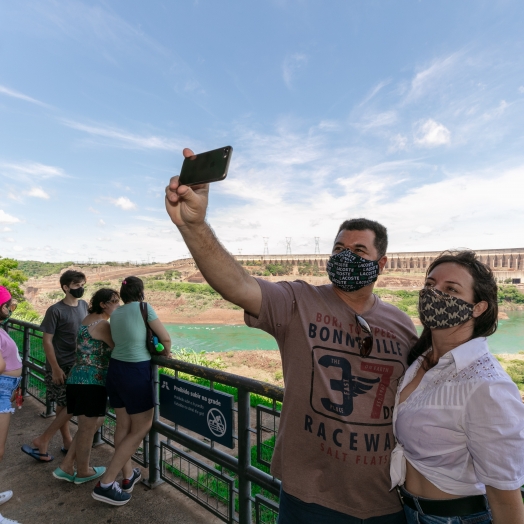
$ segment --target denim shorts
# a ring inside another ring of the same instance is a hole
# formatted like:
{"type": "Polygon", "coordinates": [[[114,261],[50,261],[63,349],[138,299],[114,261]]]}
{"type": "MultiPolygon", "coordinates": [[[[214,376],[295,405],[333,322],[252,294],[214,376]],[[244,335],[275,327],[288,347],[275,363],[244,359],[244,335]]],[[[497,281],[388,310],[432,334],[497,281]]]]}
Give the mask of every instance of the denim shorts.
{"type": "Polygon", "coordinates": [[[12,408],[11,398],[13,393],[18,387],[23,377],[15,377],[0,375],[0,414],[5,413],[14,413],[16,409],[12,408]]]}
{"type": "Polygon", "coordinates": [[[364,519],[360,519],[328,508],[314,503],[307,503],[286,493],[281,488],[280,495],[280,506],[278,520],[278,524],[406,524],[405,516],[403,511],[392,514],[364,519]]]}

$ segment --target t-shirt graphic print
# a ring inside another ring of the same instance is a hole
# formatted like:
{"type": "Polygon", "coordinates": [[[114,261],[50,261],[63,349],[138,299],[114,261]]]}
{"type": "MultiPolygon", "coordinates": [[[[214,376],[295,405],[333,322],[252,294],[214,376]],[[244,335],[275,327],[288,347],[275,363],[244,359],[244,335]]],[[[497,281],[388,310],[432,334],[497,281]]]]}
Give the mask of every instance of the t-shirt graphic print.
{"type": "Polygon", "coordinates": [[[271,472],[281,479],[285,492],[306,502],[315,503],[363,519],[401,511],[397,494],[390,492],[389,459],[394,443],[392,428],[392,414],[397,385],[407,366],[407,356],[417,337],[412,321],[401,311],[376,297],[374,306],[362,315],[371,327],[374,339],[372,352],[368,358],[360,358],[358,343],[362,335],[355,319],[355,313],[340,299],[331,286],[312,286],[302,281],[273,283],[259,280],[263,296],[261,312],[257,319],[246,314],[246,324],[269,332],[276,338],[281,352],[286,390],[271,472]]]}

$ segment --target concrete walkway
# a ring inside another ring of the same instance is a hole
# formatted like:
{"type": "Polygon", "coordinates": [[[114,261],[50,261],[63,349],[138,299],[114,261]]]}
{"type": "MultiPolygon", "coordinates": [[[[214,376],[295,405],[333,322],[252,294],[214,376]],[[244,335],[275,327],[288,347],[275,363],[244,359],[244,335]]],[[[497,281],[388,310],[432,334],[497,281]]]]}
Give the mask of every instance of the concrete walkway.
{"type": "MultiPolygon", "coordinates": [[[[53,419],[45,419],[39,416],[44,406],[31,398],[27,398],[22,409],[17,411],[12,417],[4,459],[0,464],[0,491],[11,490],[15,493],[11,500],[0,507],[0,511],[3,516],[16,520],[23,524],[61,524],[106,523],[110,524],[141,523],[219,524],[220,520],[177,490],[164,484],[151,491],[140,483],[135,486],[131,501],[123,507],[114,507],[94,500],[90,494],[96,482],[78,486],[54,479],[51,472],[60,464],[62,457],[60,452],[61,442],[59,436],[55,436],[50,447],[50,453],[56,457],[52,463],[39,463],[19,450],[24,443],[30,444],[32,437],[42,432],[53,419]]],[[[113,450],[108,444],[94,448],[91,457],[91,465],[109,465],[113,450]]],[[[74,432],[77,426],[72,425],[74,432]]],[[[144,477],[148,474],[143,470],[144,477]]]]}

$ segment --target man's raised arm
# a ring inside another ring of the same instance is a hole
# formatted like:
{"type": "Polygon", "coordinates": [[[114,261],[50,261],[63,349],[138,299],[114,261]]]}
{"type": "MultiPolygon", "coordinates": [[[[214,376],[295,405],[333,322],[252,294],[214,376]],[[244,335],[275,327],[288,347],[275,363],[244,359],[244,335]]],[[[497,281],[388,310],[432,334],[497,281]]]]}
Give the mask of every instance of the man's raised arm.
{"type": "MultiPolygon", "coordinates": [[[[222,246],[212,230],[205,220],[208,202],[209,183],[191,187],[178,185],[178,176],[172,178],[166,189],[166,209],[172,221],[178,228],[199,269],[209,284],[225,299],[239,306],[257,318],[261,307],[262,297],[260,286],[222,246]]],[[[183,149],[184,157],[189,157],[194,154],[190,149],[183,149]]]]}

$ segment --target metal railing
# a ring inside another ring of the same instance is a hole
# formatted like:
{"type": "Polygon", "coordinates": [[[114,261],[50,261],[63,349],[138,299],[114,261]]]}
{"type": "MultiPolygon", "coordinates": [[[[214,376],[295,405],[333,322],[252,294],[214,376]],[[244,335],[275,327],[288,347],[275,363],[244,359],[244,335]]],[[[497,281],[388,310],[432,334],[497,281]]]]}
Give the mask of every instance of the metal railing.
{"type": "MultiPolygon", "coordinates": [[[[280,419],[280,404],[283,400],[284,390],[272,385],[222,371],[163,357],[155,356],[152,361],[156,400],[152,427],[133,459],[148,470],[148,478],[143,481],[152,489],[164,482],[179,490],[225,522],[245,524],[276,524],[278,516],[278,500],[281,482],[268,472],[280,419]],[[159,414],[158,394],[159,372],[170,374],[176,378],[196,383],[213,390],[226,392],[234,396],[233,418],[235,430],[233,450],[161,418],[159,414]]],[[[46,406],[43,416],[51,416],[55,411],[47,396],[44,379],[45,371],[45,354],[43,348],[42,334],[37,325],[13,319],[8,322],[8,331],[18,346],[23,364],[22,391],[46,406]]],[[[114,446],[115,414],[109,409],[103,425],[94,440],[95,444],[104,442],[114,446]]]]}

